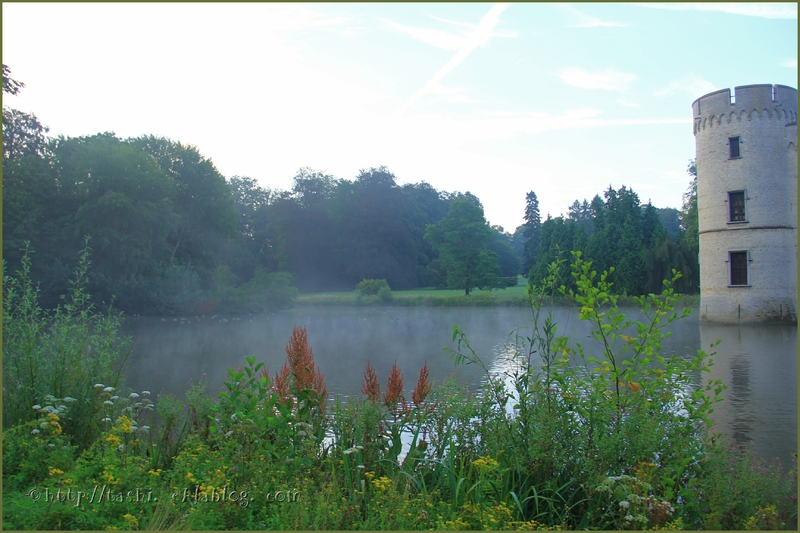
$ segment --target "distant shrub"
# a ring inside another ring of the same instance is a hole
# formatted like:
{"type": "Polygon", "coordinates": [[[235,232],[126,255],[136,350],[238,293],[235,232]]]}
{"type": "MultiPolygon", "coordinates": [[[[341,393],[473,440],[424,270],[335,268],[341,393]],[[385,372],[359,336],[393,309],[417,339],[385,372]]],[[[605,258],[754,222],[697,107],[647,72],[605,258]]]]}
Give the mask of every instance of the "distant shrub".
{"type": "Polygon", "coordinates": [[[390,301],[392,298],[391,290],[386,279],[364,279],[356,287],[357,299],[359,302],[361,297],[366,297],[375,296],[379,300],[385,302],[390,301]]]}

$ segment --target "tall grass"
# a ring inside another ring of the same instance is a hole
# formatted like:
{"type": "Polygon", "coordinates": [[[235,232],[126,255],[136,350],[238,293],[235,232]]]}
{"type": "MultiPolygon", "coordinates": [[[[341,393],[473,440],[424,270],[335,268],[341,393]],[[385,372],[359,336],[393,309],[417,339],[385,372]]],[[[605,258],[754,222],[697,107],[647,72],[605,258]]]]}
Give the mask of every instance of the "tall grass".
{"type": "Polygon", "coordinates": [[[7,276],[3,264],[3,425],[9,427],[38,418],[38,414],[34,407],[44,405],[48,396],[68,402],[70,408],[63,421],[64,427],[73,437],[73,443],[84,449],[97,435],[96,423],[100,418],[101,412],[95,400],[93,384],[116,387],[120,382],[120,373],[131,344],[129,339],[119,337],[120,318],[111,308],[106,314],[96,313],[86,289],[90,250],[87,242],[74,273],[68,294],[62,296],[62,303],[52,312],[44,311],[38,302],[39,292],[30,277],[31,269],[30,250],[25,250],[17,276],[7,276]]]}

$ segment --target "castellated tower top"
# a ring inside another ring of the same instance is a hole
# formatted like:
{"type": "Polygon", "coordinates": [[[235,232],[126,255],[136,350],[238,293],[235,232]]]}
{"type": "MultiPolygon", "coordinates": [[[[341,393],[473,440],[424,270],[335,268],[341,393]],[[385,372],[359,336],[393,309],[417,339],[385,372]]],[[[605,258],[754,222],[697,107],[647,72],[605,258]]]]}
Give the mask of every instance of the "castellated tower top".
{"type": "Polygon", "coordinates": [[[708,128],[734,121],[751,120],[755,118],[779,120],[788,126],[797,124],[797,116],[798,96],[797,89],[782,85],[757,84],[734,87],[733,98],[730,89],[724,89],[707,94],[694,101],[692,105],[694,117],[694,135],[708,128]]]}

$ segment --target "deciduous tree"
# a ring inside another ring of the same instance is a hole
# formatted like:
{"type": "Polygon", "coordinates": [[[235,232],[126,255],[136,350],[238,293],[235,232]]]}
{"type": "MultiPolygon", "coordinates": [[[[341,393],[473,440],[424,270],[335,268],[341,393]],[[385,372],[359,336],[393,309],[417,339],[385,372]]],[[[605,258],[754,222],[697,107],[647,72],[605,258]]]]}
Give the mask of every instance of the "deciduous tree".
{"type": "Polygon", "coordinates": [[[439,251],[439,260],[447,275],[447,283],[449,288],[463,288],[467,297],[474,288],[482,289],[495,288],[500,284],[499,277],[501,273],[497,254],[486,249],[492,236],[492,232],[485,220],[483,210],[471,202],[464,200],[452,200],[447,216],[437,223],[428,226],[424,237],[439,251]]]}

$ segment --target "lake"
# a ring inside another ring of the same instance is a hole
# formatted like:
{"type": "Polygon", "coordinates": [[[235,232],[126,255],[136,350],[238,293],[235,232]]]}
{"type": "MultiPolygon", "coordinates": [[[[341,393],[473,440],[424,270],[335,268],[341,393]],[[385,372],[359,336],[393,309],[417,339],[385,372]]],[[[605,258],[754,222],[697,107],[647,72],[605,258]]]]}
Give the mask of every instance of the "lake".
{"type": "MultiPolygon", "coordinates": [[[[427,361],[431,380],[441,381],[450,375],[474,388],[486,377],[477,365],[456,367],[445,346],[453,348],[453,324],[457,324],[467,335],[474,350],[489,367],[500,369],[515,330],[522,336],[529,335],[531,311],[523,308],[383,307],[326,307],[301,307],[269,315],[230,317],[217,316],[166,318],[143,317],[125,319],[122,333],[136,339],[125,372],[127,386],[136,391],[149,390],[155,394],[181,395],[201,379],[207,380],[209,393],[222,389],[229,367],[245,365],[245,356],[254,356],[274,374],[286,360],[285,346],[294,325],[307,327],[310,345],[331,395],[359,395],[367,360],[375,367],[383,391],[394,361],[404,373],[405,395],[409,398],[423,364],[427,361]]],[[[723,393],[724,401],[717,404],[713,413],[714,431],[724,433],[740,444],[751,444],[758,453],[768,458],[780,458],[784,465],[791,465],[791,454],[797,450],[797,327],[785,325],[728,325],[700,323],[695,313],[670,325],[671,336],[664,343],[664,353],[688,356],[720,339],[709,378],[722,380],[729,388],[723,393]]],[[[577,319],[577,309],[555,308],[554,317],[560,330],[589,350],[598,349],[588,324],[577,319]]]]}

